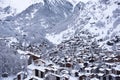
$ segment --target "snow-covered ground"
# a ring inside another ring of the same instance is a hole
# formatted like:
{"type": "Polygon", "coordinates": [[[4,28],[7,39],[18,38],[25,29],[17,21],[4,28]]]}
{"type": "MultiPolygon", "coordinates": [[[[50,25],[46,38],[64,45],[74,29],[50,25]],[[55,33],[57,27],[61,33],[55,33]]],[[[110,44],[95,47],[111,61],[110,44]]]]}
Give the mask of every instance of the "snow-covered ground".
{"type": "Polygon", "coordinates": [[[70,28],[64,31],[59,34],[53,34],[55,33],[51,34],[47,34],[46,37],[48,40],[55,44],[60,44],[65,38],[65,40],[69,39],[71,35],[75,32],[73,28],[70,28]]]}
{"type": "Polygon", "coordinates": [[[14,76],[10,76],[5,78],[0,78],[0,80],[12,80],[16,77],[14,76]]]}

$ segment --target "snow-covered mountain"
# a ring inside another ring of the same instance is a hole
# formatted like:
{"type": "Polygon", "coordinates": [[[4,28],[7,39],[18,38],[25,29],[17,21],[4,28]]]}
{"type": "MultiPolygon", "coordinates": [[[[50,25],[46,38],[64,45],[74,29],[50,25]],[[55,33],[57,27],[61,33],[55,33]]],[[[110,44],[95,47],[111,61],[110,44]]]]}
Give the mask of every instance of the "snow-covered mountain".
{"type": "Polygon", "coordinates": [[[35,4],[41,2],[43,2],[43,0],[0,0],[0,19],[4,19],[6,17],[11,16],[15,16],[15,15],[20,13],[24,10],[28,8],[30,5],[35,4]],[[6,11],[7,9],[7,13],[6,11]]]}
{"type": "Polygon", "coordinates": [[[100,43],[101,45],[105,43],[106,43],[107,40],[111,39],[115,36],[119,35],[120,31],[119,26],[120,28],[120,21],[119,16],[120,12],[119,14],[120,8],[119,1],[117,0],[112,1],[110,0],[98,0],[94,1],[90,1],[86,3],[80,4],[82,3],[78,3],[76,6],[76,7],[79,6],[78,8],[82,5],[82,8],[84,9],[81,9],[73,8],[78,10],[73,10],[78,12],[76,12],[72,13],[75,18],[73,20],[73,16],[72,19],[67,20],[67,21],[71,20],[71,22],[69,22],[67,26],[69,28],[64,31],[63,30],[60,34],[54,35],[52,34],[46,37],[49,39],[51,39],[52,38],[54,42],[54,38],[55,40],[56,38],[57,42],[61,40],[63,40],[63,38],[64,36],[69,38],[69,36],[74,34],[75,31],[80,31],[84,30],[83,31],[87,30],[92,34],[97,36],[96,38],[97,40],[101,40],[101,39],[105,42],[100,43]],[[76,18],[75,16],[74,13],[78,16],[76,18]],[[65,35],[61,37],[62,34],[63,34],[65,35]]]}
{"type": "Polygon", "coordinates": [[[119,13],[120,9],[120,5],[118,0],[100,0],[97,2],[90,2],[86,3],[83,11],[81,11],[79,17],[75,20],[77,20],[76,23],[73,24],[80,24],[79,26],[81,31],[82,29],[83,31],[86,30],[90,32],[91,34],[96,35],[96,40],[102,40],[104,41],[100,43],[101,45],[105,43],[107,42],[105,41],[107,41],[115,37],[115,36],[119,36],[120,31],[119,27],[120,29],[120,17],[119,19],[120,11],[119,13]]]}
{"type": "Polygon", "coordinates": [[[43,0],[0,0],[0,7],[5,8],[5,7],[10,6],[14,9],[16,9],[16,13],[20,13],[31,5],[36,3],[43,2],[43,0]]]}
{"type": "Polygon", "coordinates": [[[17,11],[9,6],[8,6],[4,8],[0,7],[0,20],[4,20],[6,17],[10,16],[14,16],[16,12],[17,11]]]}
{"type": "MultiPolygon", "coordinates": [[[[69,2],[65,0],[61,0],[60,2],[56,2],[56,3],[46,0],[44,0],[44,4],[42,3],[37,3],[32,5],[25,10],[21,13],[15,16],[11,17],[5,17],[7,18],[3,21],[1,21],[1,25],[5,26],[6,24],[9,28],[11,25],[11,30],[13,30],[12,32],[13,34],[22,35],[20,36],[26,35],[30,41],[30,39],[35,40],[36,36],[39,40],[41,37],[45,37],[46,33],[52,33],[54,30],[54,32],[58,32],[58,33],[62,31],[66,28],[66,26],[60,27],[59,28],[59,24],[63,22],[65,19],[70,18],[67,16],[71,16],[73,11],[73,5],[69,2]],[[3,23],[4,21],[4,25],[3,23]],[[58,28],[60,29],[57,29],[58,28]]],[[[9,36],[11,36],[10,34],[12,33],[10,33],[9,36]]]]}
{"type": "MultiPolygon", "coordinates": [[[[79,54],[82,54],[81,58],[85,59],[87,55],[88,57],[92,56],[96,56],[96,58],[100,58],[100,53],[102,58],[104,54],[105,53],[101,54],[102,51],[109,51],[113,50],[113,53],[119,49],[120,35],[120,1],[118,0],[79,0],[36,0],[23,0],[25,1],[21,0],[18,1],[22,2],[18,5],[15,4],[18,0],[0,0],[0,56],[0,64],[1,62],[0,72],[1,76],[4,72],[8,72],[8,74],[15,74],[22,70],[21,64],[25,65],[24,63],[26,60],[24,55],[24,60],[21,60],[19,52],[29,51],[35,53],[33,54],[38,54],[45,59],[50,59],[54,62],[62,61],[66,60],[62,58],[70,58],[68,57],[74,58],[73,61],[74,62],[75,57],[80,57],[79,54]],[[13,1],[10,4],[9,1],[13,1]],[[26,2],[24,6],[23,2],[26,2]],[[95,55],[91,54],[95,52],[95,55]],[[13,2],[15,5],[13,7],[13,2]],[[22,3],[22,7],[20,7],[22,3]],[[85,55],[83,54],[88,53],[85,55]],[[26,4],[29,3],[30,2],[30,4],[26,4]],[[6,4],[9,3],[9,5],[6,4]]],[[[105,54],[104,58],[109,57],[110,56],[106,55],[105,54]]],[[[113,59],[113,57],[110,58],[113,59]]]]}
{"type": "Polygon", "coordinates": [[[100,43],[101,45],[105,43],[114,36],[119,34],[119,27],[120,22],[119,15],[120,5],[118,0],[91,0],[93,1],[85,0],[87,1],[80,0],[82,1],[76,0],[42,0],[44,1],[40,1],[40,3],[37,2],[31,5],[20,13],[14,16],[9,16],[4,19],[6,20],[2,20],[1,23],[1,37],[12,37],[21,38],[21,36],[26,36],[28,42],[32,42],[30,41],[36,42],[36,39],[38,43],[39,41],[39,39],[44,38],[48,39],[51,42],[55,44],[58,44],[67,39],[67,40],[76,33],[80,31],[84,31],[86,30],[90,32],[92,34],[97,36],[96,39],[99,40],[103,39],[102,40],[104,41],[100,43]]]}

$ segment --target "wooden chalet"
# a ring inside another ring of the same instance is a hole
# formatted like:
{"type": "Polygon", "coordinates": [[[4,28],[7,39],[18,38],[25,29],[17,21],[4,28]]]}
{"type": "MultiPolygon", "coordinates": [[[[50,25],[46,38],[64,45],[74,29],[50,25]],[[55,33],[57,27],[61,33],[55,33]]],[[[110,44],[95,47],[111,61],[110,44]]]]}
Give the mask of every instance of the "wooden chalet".
{"type": "Polygon", "coordinates": [[[14,79],[17,80],[23,80],[27,77],[27,73],[22,71],[18,73],[16,78],[14,79]]]}

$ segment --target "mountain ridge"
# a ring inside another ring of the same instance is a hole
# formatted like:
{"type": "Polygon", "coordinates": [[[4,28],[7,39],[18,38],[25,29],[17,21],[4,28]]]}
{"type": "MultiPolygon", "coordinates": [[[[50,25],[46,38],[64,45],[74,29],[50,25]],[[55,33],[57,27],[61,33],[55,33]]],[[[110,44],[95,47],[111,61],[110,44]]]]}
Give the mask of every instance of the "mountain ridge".
{"type": "Polygon", "coordinates": [[[21,13],[15,16],[7,18],[6,19],[8,22],[5,21],[5,25],[10,25],[14,33],[20,36],[27,35],[25,36],[32,40],[36,40],[34,39],[39,36],[39,40],[42,37],[47,39],[55,44],[58,44],[62,42],[63,40],[68,39],[72,36],[73,36],[76,31],[79,30],[87,30],[91,32],[91,34],[92,34],[99,36],[95,38],[98,40],[103,38],[104,42],[99,44],[103,45],[101,44],[105,43],[114,36],[119,33],[119,7],[118,3],[119,3],[117,0],[113,1],[109,0],[107,1],[103,0],[95,1],[88,1],[87,3],[81,2],[77,3],[76,6],[73,6],[73,3],[69,3],[71,2],[67,0],[60,0],[56,2],[56,0],[44,0],[44,3],[37,3],[32,5],[25,10],[21,13]],[[12,23],[14,24],[11,24],[12,23]],[[57,42],[59,43],[56,43],[57,42]]]}

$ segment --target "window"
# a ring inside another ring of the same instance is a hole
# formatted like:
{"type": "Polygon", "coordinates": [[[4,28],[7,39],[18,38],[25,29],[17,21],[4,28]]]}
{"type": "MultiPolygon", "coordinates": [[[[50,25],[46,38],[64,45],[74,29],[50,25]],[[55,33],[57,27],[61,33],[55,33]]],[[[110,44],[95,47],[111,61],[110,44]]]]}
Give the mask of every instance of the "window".
{"type": "Polygon", "coordinates": [[[56,77],[56,80],[60,80],[60,77],[56,77]]]}
{"type": "Polygon", "coordinates": [[[36,68],[35,71],[35,76],[39,76],[39,72],[36,68]]]}
{"type": "Polygon", "coordinates": [[[41,78],[43,78],[44,77],[44,73],[42,71],[41,73],[41,78]]]}
{"type": "Polygon", "coordinates": [[[21,80],[21,76],[19,74],[17,78],[19,79],[17,80],[21,80]]]}

